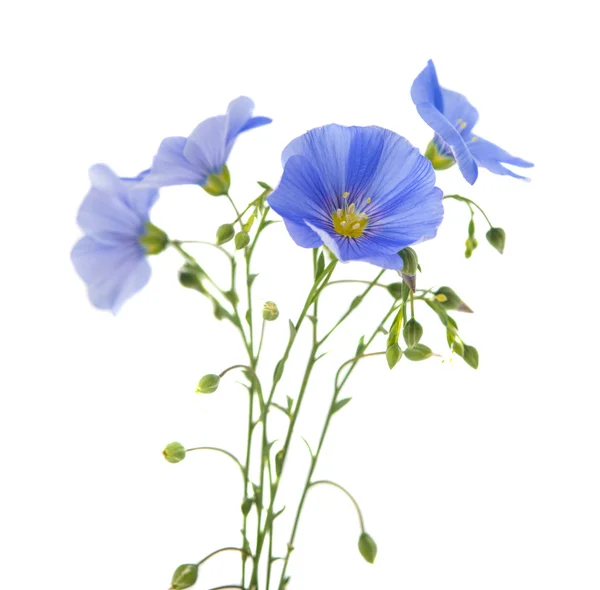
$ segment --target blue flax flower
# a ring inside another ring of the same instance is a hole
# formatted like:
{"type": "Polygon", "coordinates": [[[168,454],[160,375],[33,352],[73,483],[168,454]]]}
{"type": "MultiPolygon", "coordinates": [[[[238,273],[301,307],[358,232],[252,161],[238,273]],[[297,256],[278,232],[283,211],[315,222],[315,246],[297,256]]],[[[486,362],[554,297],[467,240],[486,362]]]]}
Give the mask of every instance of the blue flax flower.
{"type": "Polygon", "coordinates": [[[478,119],[478,112],[463,95],[440,87],[433,62],[429,59],[428,66],[416,77],[411,89],[411,97],[424,121],[435,131],[435,135],[427,150],[426,155],[432,162],[435,168],[440,170],[448,168],[456,162],[465,179],[472,185],[477,180],[479,165],[496,174],[507,175],[517,178],[529,180],[505,167],[503,163],[526,168],[534,166],[533,164],[510,154],[496,145],[473,134],[472,130],[478,119]]]}
{"type": "Polygon", "coordinates": [[[270,123],[271,119],[264,117],[252,117],[254,106],[252,99],[241,96],[229,103],[226,115],[221,115],[209,118],[199,124],[188,137],[170,137],[163,140],[155,157],[149,173],[143,182],[147,186],[165,186],[189,184],[199,184],[210,194],[217,195],[226,193],[229,187],[229,174],[226,167],[226,163],[236,139],[243,132],[270,123]]]}
{"type": "Polygon", "coordinates": [[[71,258],[77,272],[87,285],[89,298],[94,306],[101,309],[109,309],[116,313],[125,301],[145,286],[150,277],[151,271],[146,255],[158,253],[166,246],[168,239],[164,233],[149,222],[149,211],[158,198],[158,190],[154,188],[141,188],[139,184],[141,177],[130,179],[119,178],[108,166],[97,164],[90,169],[89,176],[92,185],[79,210],[77,221],[85,235],[77,242],[72,251],[71,258]]]}
{"type": "Polygon", "coordinates": [[[315,248],[324,244],[343,262],[354,260],[368,262],[384,268],[401,270],[403,263],[397,252],[408,246],[435,236],[443,216],[442,191],[435,187],[435,175],[431,163],[405,139],[391,131],[376,127],[346,127],[332,124],[312,130],[291,142],[282,154],[284,170],[280,184],[268,198],[269,205],[281,215],[292,238],[300,247],[315,248]]]}

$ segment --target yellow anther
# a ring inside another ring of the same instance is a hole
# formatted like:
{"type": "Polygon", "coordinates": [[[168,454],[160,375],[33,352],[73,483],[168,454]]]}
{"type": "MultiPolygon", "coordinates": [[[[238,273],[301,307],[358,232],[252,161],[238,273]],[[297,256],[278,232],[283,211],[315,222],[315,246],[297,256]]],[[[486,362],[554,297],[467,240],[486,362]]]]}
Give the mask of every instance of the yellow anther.
{"type": "Polygon", "coordinates": [[[463,129],[466,128],[467,124],[466,122],[462,122],[460,126],[462,130],[463,129]]]}
{"type": "Polygon", "coordinates": [[[369,198],[368,197],[366,201],[368,205],[369,204],[370,204],[372,200],[370,197],[369,198]]]}
{"type": "Polygon", "coordinates": [[[447,301],[447,296],[441,293],[435,296],[435,299],[439,302],[443,302],[447,301]]]}
{"type": "Polygon", "coordinates": [[[343,195],[342,195],[344,199],[347,199],[349,197],[350,193],[348,192],[344,192],[343,195]]]}
{"type": "Polygon", "coordinates": [[[477,136],[473,136],[471,140],[473,142],[477,141],[478,139],[478,137],[477,136]]]}
{"type": "Polygon", "coordinates": [[[368,222],[368,217],[365,213],[357,212],[355,203],[352,203],[343,209],[339,208],[331,214],[334,228],[337,233],[345,237],[354,238],[359,238],[362,234],[368,222]]]}

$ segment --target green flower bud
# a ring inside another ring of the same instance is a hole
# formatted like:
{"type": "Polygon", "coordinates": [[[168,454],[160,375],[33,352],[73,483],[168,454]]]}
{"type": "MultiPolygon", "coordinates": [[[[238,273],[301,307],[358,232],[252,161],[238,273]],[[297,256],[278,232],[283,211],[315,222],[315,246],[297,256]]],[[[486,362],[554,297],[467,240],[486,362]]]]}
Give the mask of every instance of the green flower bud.
{"type": "Polygon", "coordinates": [[[397,343],[393,343],[387,348],[386,353],[386,359],[390,370],[394,368],[394,366],[398,363],[402,356],[402,351],[400,347],[397,343]]]}
{"type": "Polygon", "coordinates": [[[282,450],[278,451],[275,457],[276,476],[279,478],[281,474],[283,467],[284,460],[285,454],[285,449],[280,449],[282,450]]]}
{"type": "Polygon", "coordinates": [[[403,334],[404,339],[408,347],[412,347],[418,344],[423,334],[423,329],[420,323],[413,318],[408,320],[404,327],[403,334]]]}
{"type": "Polygon", "coordinates": [[[230,175],[227,166],[224,166],[222,170],[218,173],[214,173],[209,175],[205,183],[202,187],[207,193],[213,196],[220,196],[228,193],[230,185],[230,175]]]}
{"type": "Polygon", "coordinates": [[[171,590],[184,590],[191,587],[196,583],[198,575],[198,564],[183,564],[176,569],[173,575],[171,583],[171,590]]]}
{"type": "Polygon", "coordinates": [[[418,267],[418,258],[416,252],[412,248],[408,247],[400,251],[399,254],[403,261],[404,265],[402,269],[402,274],[404,274],[412,276],[416,275],[418,267]]]}
{"type": "Polygon", "coordinates": [[[201,268],[186,262],[180,269],[178,277],[180,284],[186,288],[194,289],[204,294],[206,291],[201,281],[204,274],[201,268]]]}
{"type": "Polygon", "coordinates": [[[233,224],[223,224],[217,229],[216,236],[216,241],[217,245],[221,245],[226,243],[233,239],[235,234],[235,230],[233,224]]]}
{"type": "Polygon", "coordinates": [[[181,461],[185,458],[186,454],[185,447],[178,442],[173,442],[168,444],[162,452],[165,459],[170,463],[177,463],[181,461]]]}
{"type": "Polygon", "coordinates": [[[213,374],[207,374],[200,379],[196,389],[196,393],[209,394],[215,392],[218,388],[220,381],[219,375],[213,374]]]}
{"type": "Polygon", "coordinates": [[[467,259],[471,257],[473,252],[477,247],[478,245],[478,241],[473,237],[468,237],[465,243],[465,256],[467,259]]]}
{"type": "Polygon", "coordinates": [[[375,542],[372,537],[365,532],[364,532],[359,536],[358,547],[360,552],[363,557],[368,563],[373,564],[375,561],[377,553],[377,546],[375,542]]]}
{"type": "Polygon", "coordinates": [[[241,231],[235,235],[235,247],[238,251],[244,248],[250,243],[250,237],[248,233],[244,231],[241,231]]]}
{"type": "Polygon", "coordinates": [[[426,359],[432,356],[432,352],[430,348],[424,345],[419,343],[410,348],[406,349],[405,355],[409,360],[414,361],[421,361],[426,359]]]}
{"type": "Polygon", "coordinates": [[[444,170],[449,168],[455,164],[455,161],[453,157],[442,155],[439,151],[433,139],[428,145],[424,155],[430,160],[435,170],[444,170]]]}
{"type": "Polygon", "coordinates": [[[478,368],[479,361],[479,357],[477,349],[474,346],[464,345],[464,349],[462,357],[465,361],[470,366],[474,369],[478,368]]]}
{"type": "Polygon", "coordinates": [[[455,292],[454,290],[447,286],[443,286],[435,292],[435,300],[443,307],[448,310],[455,310],[468,313],[473,313],[472,309],[465,303],[461,299],[455,292]]]}
{"type": "Polygon", "coordinates": [[[145,250],[146,255],[155,255],[160,253],[167,247],[169,240],[167,234],[161,229],[149,222],[145,223],[146,232],[137,239],[145,250]]]}
{"type": "Polygon", "coordinates": [[[254,502],[252,498],[245,498],[242,503],[241,506],[241,510],[244,516],[248,515],[254,502]]]}
{"type": "Polygon", "coordinates": [[[505,248],[506,236],[505,231],[501,228],[491,228],[486,234],[486,239],[498,252],[502,254],[505,248]]]}
{"type": "Polygon", "coordinates": [[[402,299],[403,295],[403,287],[404,283],[400,282],[396,282],[390,284],[386,287],[388,291],[392,296],[396,300],[402,299]]]}
{"type": "Polygon", "coordinates": [[[277,305],[273,302],[267,301],[263,307],[262,315],[265,321],[274,321],[279,317],[279,313],[277,305]]]}

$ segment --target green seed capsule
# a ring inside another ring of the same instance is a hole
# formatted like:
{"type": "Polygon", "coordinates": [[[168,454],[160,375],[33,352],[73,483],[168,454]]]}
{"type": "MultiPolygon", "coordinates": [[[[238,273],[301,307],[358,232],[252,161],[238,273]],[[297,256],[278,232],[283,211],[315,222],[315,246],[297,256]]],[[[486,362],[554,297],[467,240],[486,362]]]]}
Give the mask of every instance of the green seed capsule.
{"type": "Polygon", "coordinates": [[[375,542],[372,537],[365,532],[363,532],[359,538],[358,547],[360,552],[363,557],[368,563],[373,564],[375,561],[377,553],[377,546],[375,542]]]}
{"type": "Polygon", "coordinates": [[[423,329],[420,323],[413,318],[408,320],[404,327],[403,332],[403,336],[406,343],[408,347],[412,347],[418,344],[423,334],[423,329]]]}
{"type": "Polygon", "coordinates": [[[218,388],[220,381],[220,376],[213,374],[207,374],[200,379],[196,389],[196,393],[209,394],[215,392],[218,388]]]}
{"type": "Polygon", "coordinates": [[[163,451],[163,455],[166,460],[170,463],[177,463],[183,460],[186,456],[186,452],[185,447],[178,442],[172,442],[167,445],[163,451]]]}

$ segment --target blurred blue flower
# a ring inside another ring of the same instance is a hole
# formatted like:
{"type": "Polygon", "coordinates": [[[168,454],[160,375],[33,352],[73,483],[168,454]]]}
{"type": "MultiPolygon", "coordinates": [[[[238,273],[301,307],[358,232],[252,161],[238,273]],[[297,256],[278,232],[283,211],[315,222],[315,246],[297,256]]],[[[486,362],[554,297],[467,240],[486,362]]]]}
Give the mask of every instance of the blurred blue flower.
{"type": "Polygon", "coordinates": [[[149,222],[149,211],[158,198],[158,190],[154,188],[140,188],[139,181],[144,174],[132,179],[119,178],[111,169],[101,163],[92,167],[89,172],[91,187],[80,208],[77,221],[85,236],[78,241],[72,250],[71,258],[77,272],[87,285],[89,298],[93,305],[101,309],[110,309],[115,314],[125,301],[145,286],[150,277],[151,271],[146,255],[158,253],[166,246],[168,239],[164,233],[149,222]]]}
{"type": "Polygon", "coordinates": [[[429,60],[427,67],[416,77],[411,89],[411,97],[424,121],[435,131],[435,135],[427,150],[426,155],[432,162],[435,168],[441,170],[449,167],[456,162],[465,179],[472,185],[477,180],[479,165],[497,174],[528,180],[505,167],[503,163],[526,168],[534,166],[533,164],[510,154],[496,145],[473,134],[472,130],[479,117],[478,112],[463,95],[440,87],[433,61],[429,60]]]}
{"type": "Polygon", "coordinates": [[[226,115],[221,115],[209,118],[199,124],[188,137],[170,137],[163,140],[155,157],[149,173],[144,180],[144,185],[157,187],[187,184],[199,184],[211,194],[223,194],[228,190],[229,176],[225,165],[236,139],[243,132],[270,123],[271,119],[264,117],[253,117],[254,104],[251,99],[243,96],[234,100],[229,104],[226,115]]]}
{"type": "Polygon", "coordinates": [[[279,185],[268,198],[269,205],[282,217],[293,240],[301,247],[315,248],[324,244],[343,262],[354,260],[368,262],[387,269],[402,269],[403,263],[397,252],[408,246],[435,236],[443,216],[442,191],[435,187],[435,175],[431,163],[405,139],[391,131],[376,127],[346,127],[332,124],[312,130],[291,142],[282,153],[284,172],[279,185]]]}

